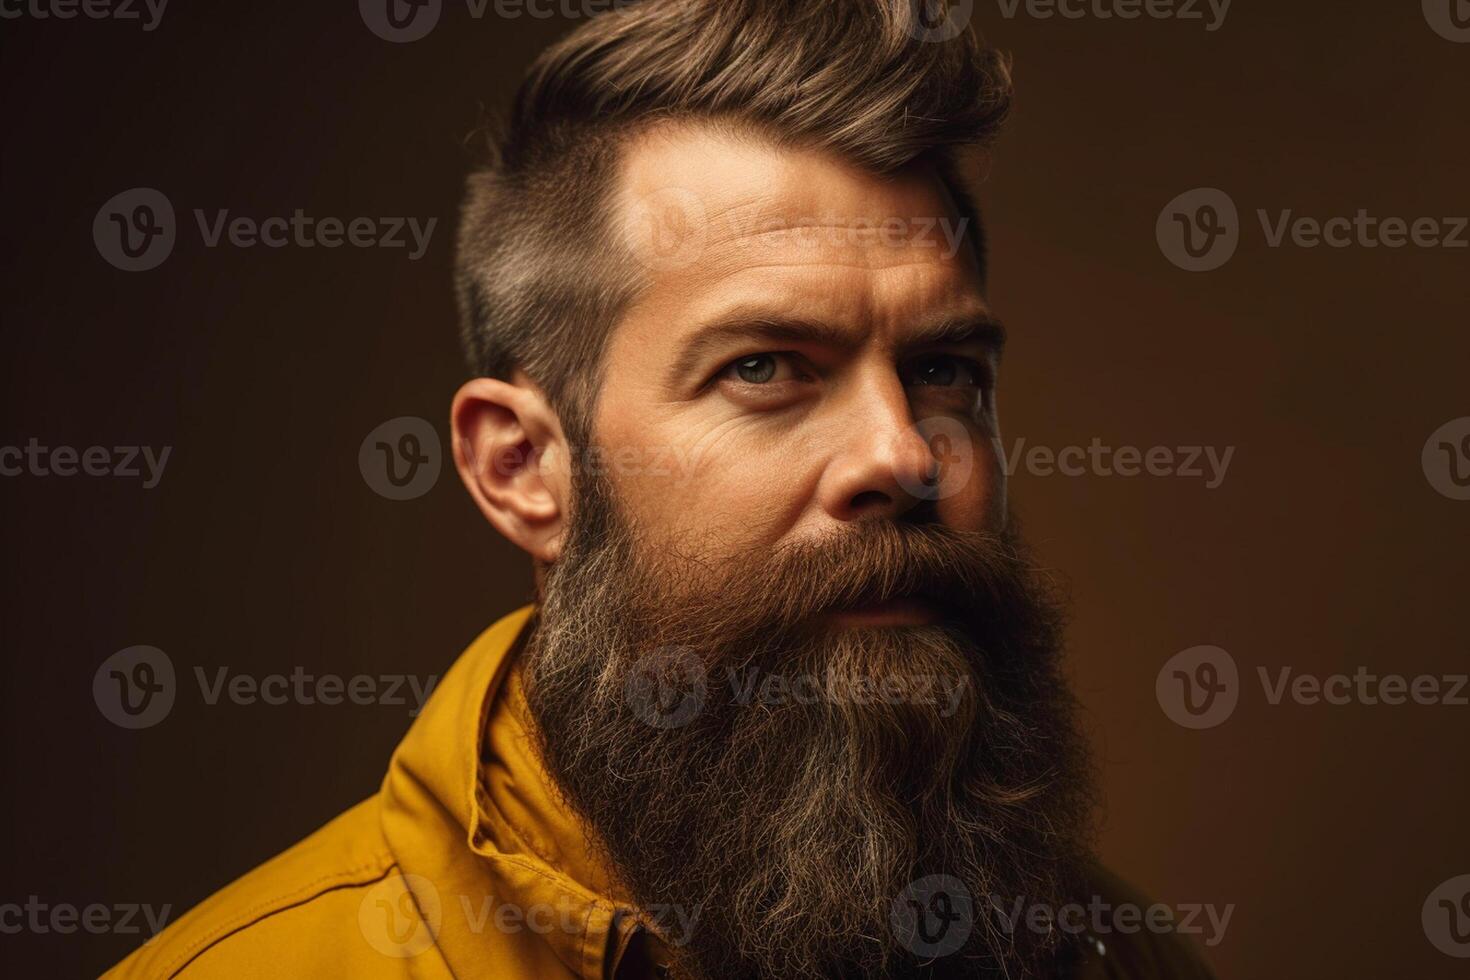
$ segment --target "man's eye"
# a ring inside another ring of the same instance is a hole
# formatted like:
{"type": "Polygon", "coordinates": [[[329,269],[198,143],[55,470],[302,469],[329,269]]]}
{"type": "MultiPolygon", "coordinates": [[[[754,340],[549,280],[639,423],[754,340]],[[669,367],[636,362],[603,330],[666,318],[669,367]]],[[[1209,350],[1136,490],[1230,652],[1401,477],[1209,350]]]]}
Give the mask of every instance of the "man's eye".
{"type": "Polygon", "coordinates": [[[730,363],[722,374],[726,377],[749,384],[762,385],[773,381],[790,380],[796,373],[787,356],[779,353],[761,353],[740,358],[730,363]]]}
{"type": "Polygon", "coordinates": [[[939,386],[950,387],[957,386],[980,387],[985,384],[986,374],[982,366],[970,359],[953,355],[934,355],[915,360],[905,367],[902,374],[904,384],[912,386],[939,386]]]}

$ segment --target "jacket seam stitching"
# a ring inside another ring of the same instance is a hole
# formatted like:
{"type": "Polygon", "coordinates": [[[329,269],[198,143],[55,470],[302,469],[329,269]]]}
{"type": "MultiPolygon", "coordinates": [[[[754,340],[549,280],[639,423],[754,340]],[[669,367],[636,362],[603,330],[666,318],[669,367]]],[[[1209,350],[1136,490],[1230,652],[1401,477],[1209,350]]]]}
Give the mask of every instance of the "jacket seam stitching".
{"type": "Polygon", "coordinates": [[[164,975],[172,980],[201,955],[224,940],[279,913],[302,906],[331,891],[346,887],[355,887],[385,878],[396,868],[396,861],[383,866],[383,858],[392,858],[388,853],[379,853],[370,861],[365,861],[350,868],[317,878],[266,901],[260,902],[238,915],[228,924],[220,927],[183,950],[176,959],[177,965],[169,969],[164,975]],[[374,877],[356,880],[364,871],[379,869],[374,877]],[[317,887],[333,880],[337,883],[324,888],[317,887]]]}
{"type": "Polygon", "coordinates": [[[523,858],[517,856],[501,854],[480,855],[488,861],[513,865],[536,875],[555,887],[560,891],[572,896],[587,904],[617,908],[619,903],[608,901],[606,896],[599,895],[573,879],[551,872],[523,858]]]}

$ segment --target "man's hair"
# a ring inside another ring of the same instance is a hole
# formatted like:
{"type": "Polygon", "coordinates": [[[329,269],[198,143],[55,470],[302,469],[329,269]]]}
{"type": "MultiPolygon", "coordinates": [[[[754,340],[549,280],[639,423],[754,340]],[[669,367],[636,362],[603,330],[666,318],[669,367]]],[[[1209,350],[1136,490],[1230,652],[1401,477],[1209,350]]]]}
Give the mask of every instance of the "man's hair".
{"type": "Polygon", "coordinates": [[[620,146],[648,125],[667,120],[707,121],[786,146],[827,150],[872,172],[886,175],[920,159],[934,164],[968,221],[983,277],[983,239],[973,205],[957,180],[958,150],[988,147],[1010,109],[1011,90],[1008,60],[982,44],[968,28],[949,38],[946,0],[641,0],[593,17],[536,59],[517,93],[508,119],[487,139],[489,162],[469,177],[462,211],[455,270],[463,342],[472,371],[505,379],[518,367],[543,389],[574,442],[585,443],[606,339],[638,286],[626,249],[615,235],[612,208],[620,146]]]}

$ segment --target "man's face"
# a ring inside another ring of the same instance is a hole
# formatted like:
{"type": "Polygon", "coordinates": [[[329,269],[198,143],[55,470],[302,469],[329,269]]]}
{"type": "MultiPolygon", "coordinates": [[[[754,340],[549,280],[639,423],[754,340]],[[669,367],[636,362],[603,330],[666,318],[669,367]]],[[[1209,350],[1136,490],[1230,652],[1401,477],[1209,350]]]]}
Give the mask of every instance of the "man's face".
{"type": "Polygon", "coordinates": [[[1087,776],[1059,663],[1058,618],[1004,514],[991,390],[996,341],[966,252],[919,239],[942,218],[959,227],[936,182],[921,173],[882,182],[828,159],[684,131],[638,143],[628,156],[622,215],[651,281],[614,334],[592,430],[599,467],[577,473],[565,546],[549,570],[524,661],[526,692],[546,766],[636,904],[699,916],[679,959],[696,976],[1032,976],[1057,953],[1057,937],[1008,930],[987,911],[1016,901],[1056,902],[1078,866],[1087,776]],[[972,909],[942,957],[903,918],[907,888],[937,876],[960,883],[953,899],[972,909]],[[661,225],[674,236],[656,242],[639,215],[672,203],[685,209],[686,224],[661,225]]]}
{"type": "MultiPolygon", "coordinates": [[[[715,551],[741,552],[826,535],[850,521],[899,516],[928,498],[933,520],[964,530],[998,529],[1006,503],[993,394],[1001,333],[982,296],[969,231],[936,175],[926,167],[880,178],[824,153],[784,148],[702,127],[665,126],[641,137],[627,150],[615,217],[647,283],[611,336],[594,424],[595,441],[607,450],[602,462],[633,521],[654,540],[680,545],[692,558],[715,551]]],[[[925,615],[922,609],[867,610],[868,621],[906,621],[925,615]]]]}

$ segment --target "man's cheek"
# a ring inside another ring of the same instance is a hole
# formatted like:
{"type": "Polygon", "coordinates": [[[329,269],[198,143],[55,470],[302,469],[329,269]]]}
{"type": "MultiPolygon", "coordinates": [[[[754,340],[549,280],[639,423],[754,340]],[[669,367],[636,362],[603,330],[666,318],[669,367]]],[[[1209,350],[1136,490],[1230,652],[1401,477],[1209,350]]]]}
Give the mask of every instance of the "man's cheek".
{"type": "Polygon", "coordinates": [[[758,472],[746,461],[721,469],[706,468],[679,493],[683,504],[679,522],[690,550],[708,556],[737,555],[772,546],[791,530],[805,508],[803,486],[796,473],[773,466],[763,466],[758,472]]]}
{"type": "Polygon", "coordinates": [[[967,446],[968,457],[947,462],[941,459],[940,496],[937,506],[941,521],[951,526],[976,530],[994,530],[1003,526],[1007,505],[1007,485],[998,436],[984,432],[975,434],[967,446]]]}
{"type": "Polygon", "coordinates": [[[980,469],[984,476],[982,493],[986,512],[985,525],[986,529],[998,529],[1004,526],[1008,513],[1008,485],[1003,454],[999,449],[999,439],[998,434],[994,442],[986,442],[983,456],[984,464],[980,469]]]}

